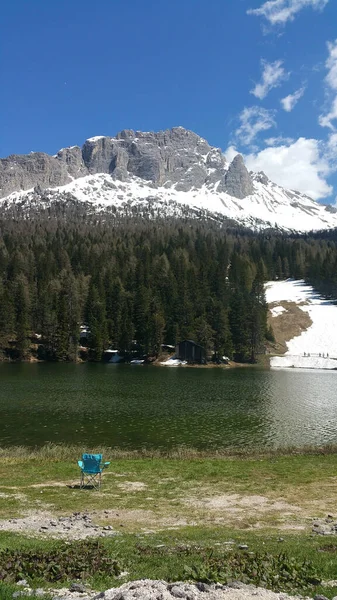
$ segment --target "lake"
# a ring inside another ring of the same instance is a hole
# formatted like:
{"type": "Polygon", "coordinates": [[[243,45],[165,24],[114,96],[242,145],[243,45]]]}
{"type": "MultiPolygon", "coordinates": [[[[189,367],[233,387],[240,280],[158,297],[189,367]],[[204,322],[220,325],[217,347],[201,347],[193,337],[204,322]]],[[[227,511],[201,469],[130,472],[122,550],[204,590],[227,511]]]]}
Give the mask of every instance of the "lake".
{"type": "Polygon", "coordinates": [[[272,371],[254,368],[220,369],[168,368],[163,367],[102,364],[1,364],[0,365],[0,446],[18,445],[41,446],[47,442],[79,444],[90,446],[109,445],[126,449],[153,448],[164,449],[184,445],[200,449],[233,448],[255,449],[337,443],[337,372],[278,370],[272,371]]]}

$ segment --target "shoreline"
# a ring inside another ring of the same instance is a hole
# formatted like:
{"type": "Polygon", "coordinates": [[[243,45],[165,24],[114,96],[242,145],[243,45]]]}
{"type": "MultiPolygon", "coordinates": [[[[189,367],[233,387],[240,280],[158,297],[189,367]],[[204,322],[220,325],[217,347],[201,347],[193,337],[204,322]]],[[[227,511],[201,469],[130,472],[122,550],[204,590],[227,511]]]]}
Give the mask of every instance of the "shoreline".
{"type": "Polygon", "coordinates": [[[207,459],[214,460],[250,460],[269,459],[281,457],[285,458],[312,456],[327,456],[337,454],[337,444],[291,446],[267,449],[263,448],[246,450],[242,448],[225,447],[214,449],[202,449],[186,446],[178,446],[166,449],[141,448],[128,450],[123,448],[106,446],[92,447],[82,444],[71,445],[63,443],[47,443],[41,446],[0,446],[0,458],[12,461],[38,459],[56,461],[68,460],[81,454],[85,446],[85,451],[93,453],[101,453],[105,456],[109,456],[113,460],[123,460],[138,461],[150,459],[167,460],[175,460],[179,461],[207,459]]]}

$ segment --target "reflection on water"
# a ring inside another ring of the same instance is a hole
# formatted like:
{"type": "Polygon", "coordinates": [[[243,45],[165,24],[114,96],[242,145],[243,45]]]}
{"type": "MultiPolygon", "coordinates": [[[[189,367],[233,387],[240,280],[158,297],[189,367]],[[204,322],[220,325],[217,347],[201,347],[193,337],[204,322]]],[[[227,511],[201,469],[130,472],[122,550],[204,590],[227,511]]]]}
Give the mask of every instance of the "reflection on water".
{"type": "Polygon", "coordinates": [[[228,447],[248,449],[297,445],[337,443],[337,372],[270,371],[246,368],[229,370],[211,369],[132,367],[125,365],[89,364],[78,365],[58,364],[0,364],[0,445],[41,445],[49,441],[54,442],[81,443],[88,446],[103,444],[125,448],[167,448],[183,444],[198,448],[213,448],[228,447]]]}

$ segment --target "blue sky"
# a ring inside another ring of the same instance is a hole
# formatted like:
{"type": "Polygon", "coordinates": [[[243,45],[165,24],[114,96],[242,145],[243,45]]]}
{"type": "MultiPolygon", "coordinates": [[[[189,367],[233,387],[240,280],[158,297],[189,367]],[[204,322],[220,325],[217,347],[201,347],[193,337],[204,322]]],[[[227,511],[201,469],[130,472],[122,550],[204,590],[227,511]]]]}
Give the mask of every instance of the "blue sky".
{"type": "Polygon", "coordinates": [[[120,129],[158,130],[180,125],[193,130],[224,150],[230,158],[237,150],[243,153],[249,168],[265,171],[270,178],[285,186],[301,190],[325,202],[335,202],[337,194],[337,0],[96,0],[4,0],[1,9],[0,65],[2,86],[0,100],[0,155],[44,151],[53,154],[62,147],[83,143],[86,138],[96,135],[115,135],[120,129]]]}

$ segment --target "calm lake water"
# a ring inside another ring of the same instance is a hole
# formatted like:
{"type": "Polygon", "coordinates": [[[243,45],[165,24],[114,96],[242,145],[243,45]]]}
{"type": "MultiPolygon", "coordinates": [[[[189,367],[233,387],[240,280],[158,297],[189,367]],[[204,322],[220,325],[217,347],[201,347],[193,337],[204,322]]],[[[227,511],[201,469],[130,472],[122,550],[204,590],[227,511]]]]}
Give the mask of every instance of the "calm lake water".
{"type": "Polygon", "coordinates": [[[49,442],[81,443],[90,446],[102,444],[124,448],[168,448],[183,444],[197,448],[271,448],[295,445],[337,443],[337,372],[270,371],[246,368],[231,370],[214,369],[160,368],[141,366],[98,364],[0,364],[0,446],[18,445],[39,446],[49,442]]]}

